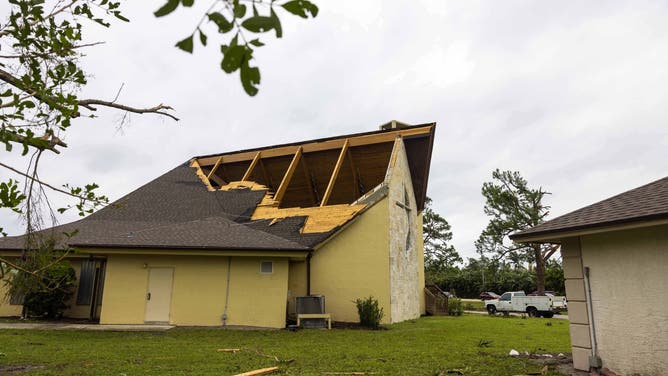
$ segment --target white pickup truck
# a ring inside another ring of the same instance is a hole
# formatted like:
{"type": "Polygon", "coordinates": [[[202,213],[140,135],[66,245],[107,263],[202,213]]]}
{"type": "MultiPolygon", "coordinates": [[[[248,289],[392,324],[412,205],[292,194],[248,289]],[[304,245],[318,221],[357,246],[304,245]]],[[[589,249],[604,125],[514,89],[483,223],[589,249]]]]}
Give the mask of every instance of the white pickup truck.
{"type": "Polygon", "coordinates": [[[500,298],[486,301],[486,308],[489,314],[492,315],[498,312],[508,313],[509,312],[519,312],[526,313],[531,317],[540,317],[551,318],[556,313],[567,310],[567,305],[566,298],[549,295],[545,296],[528,296],[522,291],[517,291],[513,292],[505,292],[500,298]]]}

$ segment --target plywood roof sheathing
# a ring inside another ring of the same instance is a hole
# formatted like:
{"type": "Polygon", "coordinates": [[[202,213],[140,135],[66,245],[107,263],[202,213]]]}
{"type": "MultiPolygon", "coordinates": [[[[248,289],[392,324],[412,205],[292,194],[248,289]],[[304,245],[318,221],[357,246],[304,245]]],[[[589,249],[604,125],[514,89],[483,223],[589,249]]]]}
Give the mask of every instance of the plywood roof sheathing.
{"type": "Polygon", "coordinates": [[[209,180],[205,174],[203,172],[200,165],[197,160],[198,159],[193,159],[191,162],[190,167],[192,167],[196,169],[196,174],[205,185],[209,191],[213,191],[215,190],[212,186],[209,180]]]}

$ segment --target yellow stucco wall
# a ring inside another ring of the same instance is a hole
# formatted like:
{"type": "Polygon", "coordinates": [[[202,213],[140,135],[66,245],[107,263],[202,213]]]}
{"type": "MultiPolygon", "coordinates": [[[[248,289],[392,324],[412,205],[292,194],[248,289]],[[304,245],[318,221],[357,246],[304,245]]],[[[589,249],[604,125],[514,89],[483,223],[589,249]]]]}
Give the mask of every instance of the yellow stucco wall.
{"type": "Polygon", "coordinates": [[[287,290],[288,282],[288,259],[277,259],[263,258],[261,260],[274,261],[272,274],[259,274],[259,258],[233,258],[230,291],[228,314],[229,319],[228,324],[233,325],[244,325],[264,327],[281,328],[285,327],[286,319],[287,290]]]}
{"type": "Polygon", "coordinates": [[[307,295],[307,284],[306,261],[290,261],[289,265],[288,288],[288,313],[295,313],[295,303],[296,305],[295,297],[307,295]]]}
{"type": "MultiPolygon", "coordinates": [[[[70,318],[78,318],[85,319],[89,318],[90,309],[90,305],[77,305],[76,300],[81,267],[81,258],[69,258],[68,260],[75,271],[77,280],[74,292],[70,300],[66,304],[70,307],[64,311],[64,316],[70,318]]],[[[5,281],[0,281],[0,317],[20,316],[22,312],[22,305],[9,305],[9,298],[6,294],[7,288],[5,281]]]]}
{"type": "Polygon", "coordinates": [[[7,317],[20,316],[22,312],[22,306],[18,305],[10,305],[9,302],[10,297],[7,293],[8,289],[7,281],[3,279],[4,280],[0,280],[0,317],[7,317]]]}
{"type": "Polygon", "coordinates": [[[352,301],[372,295],[378,300],[385,313],[383,323],[390,323],[389,243],[389,226],[388,199],[384,198],[363,213],[338,234],[314,252],[311,262],[311,293],[325,295],[326,309],[334,321],[355,322],[359,321],[355,305],[352,301]]]}
{"type": "Polygon", "coordinates": [[[599,234],[581,237],[582,265],[590,268],[591,294],[593,305],[593,313],[599,354],[605,367],[619,374],[668,375],[668,300],[665,294],[668,283],[668,224],[652,227],[599,234]]]}
{"type": "MultiPolygon", "coordinates": [[[[228,257],[212,256],[110,255],[108,259],[100,323],[106,324],[137,324],[144,323],[149,268],[169,267],[174,269],[169,323],[175,325],[222,326],[222,316],[224,311],[228,266],[228,257]]],[[[279,328],[284,327],[287,295],[288,275],[288,262],[287,258],[257,257],[232,257],[230,279],[227,319],[227,325],[238,325],[279,328]],[[273,261],[273,274],[260,274],[260,261],[273,261]]]]}

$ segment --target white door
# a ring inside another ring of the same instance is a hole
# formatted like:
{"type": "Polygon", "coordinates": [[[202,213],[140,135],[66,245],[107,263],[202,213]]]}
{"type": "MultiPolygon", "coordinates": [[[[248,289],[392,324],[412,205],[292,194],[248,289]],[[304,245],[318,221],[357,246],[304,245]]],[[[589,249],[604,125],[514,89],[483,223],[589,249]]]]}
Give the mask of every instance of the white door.
{"type": "Polygon", "coordinates": [[[149,280],[146,298],[145,323],[168,323],[170,316],[170,310],[172,290],[173,274],[173,268],[151,268],[149,271],[149,280]]]}

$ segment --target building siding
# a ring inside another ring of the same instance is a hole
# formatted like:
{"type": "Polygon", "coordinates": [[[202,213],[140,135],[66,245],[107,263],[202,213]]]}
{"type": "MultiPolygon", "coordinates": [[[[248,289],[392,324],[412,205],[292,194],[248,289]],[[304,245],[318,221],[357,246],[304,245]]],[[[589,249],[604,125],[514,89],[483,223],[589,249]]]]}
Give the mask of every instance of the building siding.
{"type": "Polygon", "coordinates": [[[662,375],[668,374],[668,300],[664,294],[668,283],[668,225],[651,227],[586,236],[581,237],[583,266],[590,268],[592,308],[598,346],[598,352],[604,366],[619,374],[662,375]]]}
{"type": "Polygon", "coordinates": [[[385,198],[376,203],[315,251],[311,260],[311,293],[325,295],[326,309],[334,321],[351,322],[359,322],[354,299],[375,296],[384,311],[383,323],[390,323],[389,258],[389,236],[388,199],[385,198]]]}
{"type": "MultiPolygon", "coordinates": [[[[76,278],[75,287],[72,297],[66,302],[67,308],[64,312],[64,316],[68,318],[88,319],[90,315],[90,305],[77,305],[76,300],[81,268],[81,258],[71,258],[67,260],[75,271],[76,278]]],[[[9,297],[7,294],[8,286],[4,280],[0,282],[0,317],[11,317],[20,316],[22,312],[22,305],[9,305],[9,297]]]]}
{"type": "MultiPolygon", "coordinates": [[[[223,324],[222,316],[224,312],[228,269],[228,257],[185,256],[109,255],[108,260],[100,323],[105,324],[139,324],[144,323],[149,268],[169,267],[174,268],[173,283],[169,323],[174,325],[219,326],[223,324]]],[[[227,317],[226,325],[280,328],[285,327],[285,317],[287,297],[288,263],[287,258],[255,257],[232,257],[227,317]],[[260,274],[260,261],[273,261],[273,274],[260,274]]]]}

